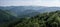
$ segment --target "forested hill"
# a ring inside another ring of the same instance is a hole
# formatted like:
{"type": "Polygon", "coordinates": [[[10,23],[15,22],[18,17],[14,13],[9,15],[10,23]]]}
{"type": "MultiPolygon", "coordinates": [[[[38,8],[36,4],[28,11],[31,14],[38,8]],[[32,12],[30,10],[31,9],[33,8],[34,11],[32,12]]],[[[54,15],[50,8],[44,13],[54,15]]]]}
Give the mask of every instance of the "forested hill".
{"type": "Polygon", "coordinates": [[[8,27],[9,24],[12,23],[16,22],[18,18],[14,16],[8,11],[2,10],[0,8],[0,27],[8,27]]]}
{"type": "Polygon", "coordinates": [[[20,18],[18,17],[13,16],[9,11],[1,10],[0,11],[0,27],[60,27],[60,11],[51,12],[41,13],[35,16],[31,17],[20,18]]]}
{"type": "Polygon", "coordinates": [[[29,18],[25,18],[19,23],[14,26],[15,27],[60,27],[60,11],[55,11],[57,12],[52,12],[39,14],[33,17],[29,18]]]}

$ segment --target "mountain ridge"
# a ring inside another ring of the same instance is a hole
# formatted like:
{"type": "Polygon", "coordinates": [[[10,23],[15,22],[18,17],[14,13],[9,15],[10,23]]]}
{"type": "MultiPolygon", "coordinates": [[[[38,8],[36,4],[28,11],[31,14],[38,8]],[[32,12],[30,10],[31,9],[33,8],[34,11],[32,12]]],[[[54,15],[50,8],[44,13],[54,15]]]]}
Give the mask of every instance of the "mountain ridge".
{"type": "Polygon", "coordinates": [[[6,7],[0,7],[0,9],[5,10],[7,10],[19,16],[23,16],[25,14],[26,15],[30,13],[34,13],[29,15],[31,15],[31,16],[36,13],[36,15],[40,13],[48,12],[60,10],[60,7],[50,7],[38,6],[9,6],[11,7],[8,6],[6,7]]]}

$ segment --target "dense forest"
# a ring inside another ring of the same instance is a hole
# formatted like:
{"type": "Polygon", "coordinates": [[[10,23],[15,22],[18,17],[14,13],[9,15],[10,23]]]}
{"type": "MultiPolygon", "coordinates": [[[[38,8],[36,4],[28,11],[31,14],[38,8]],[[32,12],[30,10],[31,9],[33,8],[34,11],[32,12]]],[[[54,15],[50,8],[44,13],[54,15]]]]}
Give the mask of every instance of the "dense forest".
{"type": "Polygon", "coordinates": [[[12,15],[12,14],[8,12],[10,11],[5,11],[0,9],[0,27],[60,27],[60,11],[51,12],[41,13],[35,16],[31,17],[20,18],[12,15]]]}
{"type": "Polygon", "coordinates": [[[60,27],[60,11],[56,11],[54,12],[50,12],[39,14],[35,16],[30,18],[26,18],[22,20],[23,21],[14,26],[17,27],[60,27]]]}

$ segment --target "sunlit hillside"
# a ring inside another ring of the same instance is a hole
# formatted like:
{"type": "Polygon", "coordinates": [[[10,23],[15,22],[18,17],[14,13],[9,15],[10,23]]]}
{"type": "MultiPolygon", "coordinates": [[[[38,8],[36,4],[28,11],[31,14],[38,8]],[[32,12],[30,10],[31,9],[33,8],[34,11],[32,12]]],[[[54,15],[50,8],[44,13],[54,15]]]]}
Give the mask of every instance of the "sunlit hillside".
{"type": "Polygon", "coordinates": [[[25,18],[19,23],[14,26],[15,27],[60,27],[60,11],[54,11],[56,12],[52,12],[39,14],[33,17],[29,18],[25,18]]]}

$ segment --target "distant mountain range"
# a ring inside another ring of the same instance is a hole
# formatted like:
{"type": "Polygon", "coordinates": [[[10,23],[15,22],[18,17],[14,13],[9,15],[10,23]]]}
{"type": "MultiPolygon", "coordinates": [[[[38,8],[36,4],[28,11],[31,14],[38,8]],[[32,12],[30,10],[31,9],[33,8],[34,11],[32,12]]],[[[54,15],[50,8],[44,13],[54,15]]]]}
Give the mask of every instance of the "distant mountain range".
{"type": "MultiPolygon", "coordinates": [[[[42,24],[45,26],[45,24],[47,24],[46,27],[50,27],[50,25],[53,26],[54,24],[59,24],[60,25],[59,22],[60,22],[60,11],[57,11],[57,10],[60,10],[60,7],[43,7],[43,6],[8,6],[8,7],[3,7],[3,6],[0,6],[0,27],[15,27],[16,26],[16,27],[21,27],[21,26],[26,27],[28,25],[28,26],[32,26],[35,25],[36,27],[38,27],[38,25],[40,25],[40,24],[42,25],[42,24]],[[50,23],[52,21],[52,22],[55,22],[56,21],[56,23],[50,23]],[[44,13],[44,12],[50,12],[50,13],[44,13]],[[52,11],[56,11],[56,12],[52,12],[52,11]],[[24,26],[20,24],[24,24],[24,26]],[[40,22],[42,22],[41,24],[40,22]],[[45,23],[43,24],[43,22],[45,23]],[[53,19],[51,20],[51,19],[53,19]],[[26,25],[26,24],[28,24],[26,25]],[[42,14],[41,14],[42,13],[42,14]],[[34,23],[34,24],[33,23],[34,23]],[[47,23],[48,23],[48,24],[47,23]],[[51,24],[52,24],[52,25],[51,24]]],[[[55,27],[55,26],[54,27],[55,27]]],[[[60,26],[59,26],[60,27],[60,26]]]]}
{"type": "Polygon", "coordinates": [[[13,13],[20,17],[27,17],[25,16],[31,17],[36,15],[40,13],[47,12],[55,11],[60,10],[60,7],[50,7],[38,6],[5,6],[7,7],[0,6],[0,9],[12,12],[13,13]]]}

